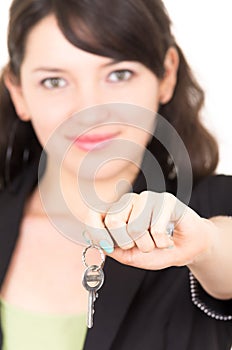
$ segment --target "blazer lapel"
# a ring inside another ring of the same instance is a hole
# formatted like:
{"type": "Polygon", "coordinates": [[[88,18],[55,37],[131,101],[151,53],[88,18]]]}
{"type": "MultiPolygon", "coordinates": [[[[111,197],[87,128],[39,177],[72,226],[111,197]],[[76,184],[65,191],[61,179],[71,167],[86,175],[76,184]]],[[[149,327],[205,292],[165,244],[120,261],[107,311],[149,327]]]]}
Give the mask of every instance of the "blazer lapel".
{"type": "Polygon", "coordinates": [[[109,257],[107,257],[104,269],[105,275],[105,281],[103,286],[99,293],[99,297],[95,303],[94,326],[88,330],[84,347],[84,350],[92,350],[97,348],[101,348],[101,350],[109,350],[116,336],[120,326],[127,312],[129,307],[145,276],[146,270],[138,269],[121,264],[109,257]]]}
{"type": "Polygon", "coordinates": [[[37,171],[34,171],[34,165],[28,166],[28,172],[23,173],[19,178],[15,179],[12,185],[10,190],[5,190],[1,194],[0,209],[1,207],[0,234],[0,255],[1,259],[0,268],[0,287],[2,284],[4,279],[18,238],[20,225],[24,208],[26,198],[33,188],[37,180],[37,171]]]}

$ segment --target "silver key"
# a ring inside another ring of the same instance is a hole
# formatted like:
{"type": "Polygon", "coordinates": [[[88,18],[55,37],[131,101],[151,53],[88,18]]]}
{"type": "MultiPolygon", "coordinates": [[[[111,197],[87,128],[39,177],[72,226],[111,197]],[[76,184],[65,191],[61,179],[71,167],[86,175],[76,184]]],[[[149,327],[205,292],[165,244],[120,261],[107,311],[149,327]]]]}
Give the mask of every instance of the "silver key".
{"type": "Polygon", "coordinates": [[[82,281],[83,285],[88,292],[89,292],[88,303],[88,311],[87,324],[88,328],[92,328],[93,326],[94,305],[95,302],[98,296],[98,295],[97,291],[100,289],[104,282],[104,273],[101,267],[100,267],[96,265],[91,265],[85,270],[82,281]]]}

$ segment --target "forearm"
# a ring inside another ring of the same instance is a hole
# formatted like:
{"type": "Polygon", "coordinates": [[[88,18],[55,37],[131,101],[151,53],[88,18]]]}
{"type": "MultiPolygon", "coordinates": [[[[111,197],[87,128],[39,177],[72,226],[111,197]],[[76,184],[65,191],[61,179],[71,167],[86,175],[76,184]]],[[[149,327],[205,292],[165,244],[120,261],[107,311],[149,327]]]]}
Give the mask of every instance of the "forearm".
{"type": "Polygon", "coordinates": [[[212,245],[207,251],[199,256],[191,263],[188,266],[196,278],[207,292],[214,297],[221,299],[228,299],[232,298],[232,219],[228,217],[219,216],[210,219],[212,226],[211,235],[212,233],[212,245]]]}

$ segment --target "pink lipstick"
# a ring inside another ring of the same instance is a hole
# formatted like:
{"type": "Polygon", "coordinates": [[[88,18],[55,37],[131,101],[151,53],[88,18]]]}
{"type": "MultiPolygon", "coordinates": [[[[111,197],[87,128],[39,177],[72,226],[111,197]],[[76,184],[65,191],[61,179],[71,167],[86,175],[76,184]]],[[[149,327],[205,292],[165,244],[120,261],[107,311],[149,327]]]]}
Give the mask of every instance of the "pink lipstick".
{"type": "Polygon", "coordinates": [[[99,134],[85,135],[78,137],[75,139],[74,140],[74,144],[79,148],[84,151],[91,151],[96,149],[97,150],[107,147],[108,143],[118,135],[118,133],[109,133],[105,134],[99,134]]]}

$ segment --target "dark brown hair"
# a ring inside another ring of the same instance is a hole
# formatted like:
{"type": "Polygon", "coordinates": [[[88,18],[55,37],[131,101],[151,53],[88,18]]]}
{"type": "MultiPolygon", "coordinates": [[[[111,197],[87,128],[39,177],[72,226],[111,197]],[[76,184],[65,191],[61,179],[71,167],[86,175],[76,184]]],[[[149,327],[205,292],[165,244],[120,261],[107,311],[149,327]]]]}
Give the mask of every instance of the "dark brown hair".
{"type": "MultiPolygon", "coordinates": [[[[161,0],[55,0],[14,0],[11,7],[8,37],[9,63],[5,69],[20,83],[20,69],[24,56],[27,36],[31,29],[42,19],[50,14],[54,14],[58,21],[59,26],[65,37],[75,46],[92,53],[121,60],[137,60],[153,71],[158,78],[162,79],[164,75],[164,60],[167,50],[172,46],[177,49],[180,61],[177,84],[172,98],[169,103],[160,106],[159,113],[164,117],[174,126],[181,137],[189,153],[192,164],[193,174],[195,181],[214,172],[218,162],[218,152],[217,143],[200,122],[199,113],[204,101],[204,93],[194,78],[181,50],[177,44],[170,30],[171,21],[161,0]]],[[[0,86],[0,178],[4,179],[4,167],[8,138],[14,121],[18,118],[2,76],[0,86]]],[[[30,123],[20,123],[22,130],[17,137],[16,153],[12,173],[17,174],[22,157],[22,153],[25,146],[25,140],[30,140],[31,160],[39,159],[41,149],[30,123]]],[[[154,138],[150,146],[154,154],[159,161],[166,175],[171,167],[167,163],[168,153],[154,138]]]]}

